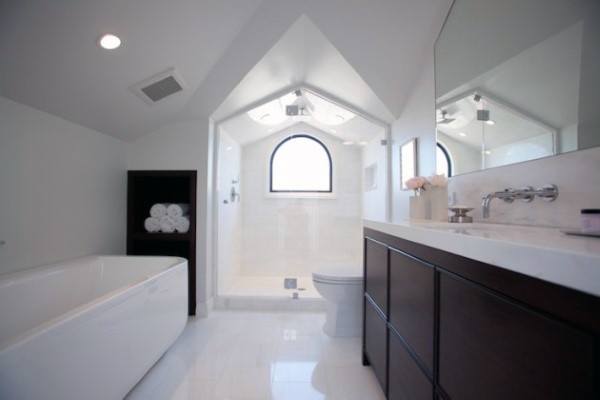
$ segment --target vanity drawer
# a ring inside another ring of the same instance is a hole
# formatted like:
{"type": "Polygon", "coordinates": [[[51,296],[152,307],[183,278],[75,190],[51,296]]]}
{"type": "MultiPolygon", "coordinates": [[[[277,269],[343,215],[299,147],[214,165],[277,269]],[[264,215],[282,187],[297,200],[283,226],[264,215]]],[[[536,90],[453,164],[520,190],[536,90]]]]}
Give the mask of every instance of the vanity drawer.
{"type": "Polygon", "coordinates": [[[387,315],[388,311],[388,249],[386,245],[365,237],[365,290],[373,300],[378,307],[387,315]]]}
{"type": "Polygon", "coordinates": [[[389,336],[389,377],[388,400],[431,400],[433,396],[433,388],[432,384],[410,355],[395,332],[390,329],[389,336]]]}
{"type": "Polygon", "coordinates": [[[427,368],[430,374],[433,375],[434,334],[435,290],[435,271],[434,267],[419,260],[390,248],[390,267],[389,271],[390,283],[389,319],[391,324],[427,368]]]}
{"type": "Polygon", "coordinates": [[[387,324],[384,318],[366,295],[365,297],[364,346],[364,351],[373,370],[381,386],[385,393],[387,382],[387,337],[388,333],[387,324]]]}
{"type": "Polygon", "coordinates": [[[515,399],[594,399],[595,344],[592,336],[542,315],[474,283],[444,272],[440,272],[439,384],[452,399],[515,399]]]}

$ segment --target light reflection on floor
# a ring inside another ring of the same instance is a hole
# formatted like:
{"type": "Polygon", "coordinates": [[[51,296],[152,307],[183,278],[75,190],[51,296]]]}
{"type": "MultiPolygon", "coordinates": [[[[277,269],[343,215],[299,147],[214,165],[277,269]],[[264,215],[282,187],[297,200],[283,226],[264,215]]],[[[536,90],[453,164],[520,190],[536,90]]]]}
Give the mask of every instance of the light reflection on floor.
{"type": "Polygon", "coordinates": [[[191,320],[184,332],[175,344],[128,396],[127,400],[164,400],[171,399],[222,400],[378,400],[384,397],[370,368],[360,365],[360,338],[345,338],[333,339],[323,334],[321,328],[324,321],[324,313],[269,313],[220,311],[213,312],[209,318],[191,320]]]}

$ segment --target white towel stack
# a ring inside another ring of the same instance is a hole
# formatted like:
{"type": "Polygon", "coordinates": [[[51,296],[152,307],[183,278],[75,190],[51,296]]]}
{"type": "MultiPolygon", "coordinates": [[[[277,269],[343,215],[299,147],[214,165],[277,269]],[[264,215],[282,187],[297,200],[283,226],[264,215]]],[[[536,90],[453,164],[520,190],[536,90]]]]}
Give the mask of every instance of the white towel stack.
{"type": "Polygon", "coordinates": [[[189,204],[170,204],[156,203],[150,209],[150,217],[146,218],[144,222],[144,226],[147,232],[154,233],[159,232],[168,233],[172,233],[176,232],[181,233],[188,233],[190,226],[190,222],[188,214],[189,210],[189,204]]]}

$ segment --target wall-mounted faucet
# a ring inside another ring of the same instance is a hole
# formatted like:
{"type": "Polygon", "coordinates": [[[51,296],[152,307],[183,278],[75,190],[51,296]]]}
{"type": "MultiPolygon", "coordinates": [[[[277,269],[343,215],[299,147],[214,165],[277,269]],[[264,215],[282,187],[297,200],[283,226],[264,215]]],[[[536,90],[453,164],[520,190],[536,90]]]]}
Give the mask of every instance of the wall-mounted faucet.
{"type": "Polygon", "coordinates": [[[537,197],[541,198],[546,201],[554,201],[558,196],[558,187],[553,184],[548,184],[536,189],[530,186],[518,189],[508,188],[502,191],[490,193],[482,197],[482,214],[483,218],[489,218],[490,214],[490,207],[492,199],[497,198],[502,200],[507,203],[511,203],[517,199],[526,202],[531,202],[537,197]]]}

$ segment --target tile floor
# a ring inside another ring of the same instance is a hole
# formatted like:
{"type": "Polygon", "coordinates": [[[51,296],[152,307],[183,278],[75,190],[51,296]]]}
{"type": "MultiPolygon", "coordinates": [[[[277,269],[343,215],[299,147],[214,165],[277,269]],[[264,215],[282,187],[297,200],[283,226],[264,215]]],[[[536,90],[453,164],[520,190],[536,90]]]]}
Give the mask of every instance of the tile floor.
{"type": "Polygon", "coordinates": [[[179,339],[128,395],[126,400],[166,400],[170,399],[221,400],[379,400],[384,398],[371,369],[361,365],[360,338],[330,338],[321,332],[324,313],[215,311],[206,319],[192,318],[179,339]]]}

